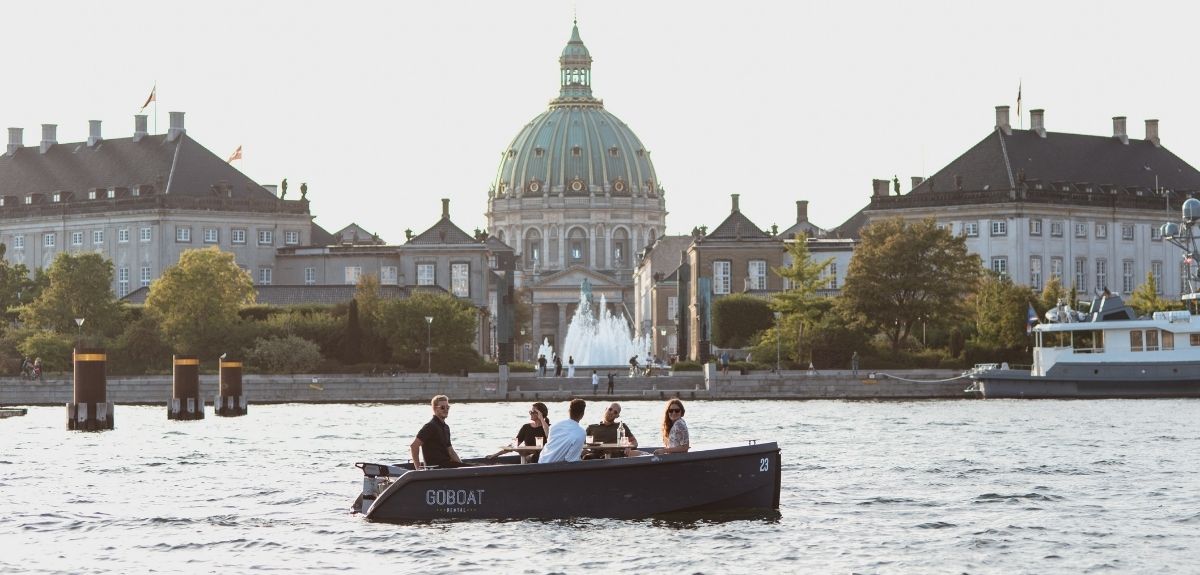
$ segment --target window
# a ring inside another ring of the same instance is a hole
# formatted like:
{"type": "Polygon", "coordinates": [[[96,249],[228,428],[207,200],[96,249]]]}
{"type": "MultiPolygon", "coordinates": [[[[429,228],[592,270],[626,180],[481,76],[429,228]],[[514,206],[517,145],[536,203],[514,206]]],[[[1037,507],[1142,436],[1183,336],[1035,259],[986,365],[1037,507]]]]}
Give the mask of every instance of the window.
{"type": "Polygon", "coordinates": [[[1145,351],[1159,351],[1159,331],[1155,329],[1148,329],[1145,333],[1145,351]]]}
{"type": "Polygon", "coordinates": [[[1096,281],[1095,285],[1097,290],[1103,289],[1107,289],[1107,263],[1105,259],[1098,259],[1095,261],[1096,281]]]}
{"type": "Polygon", "coordinates": [[[750,260],[748,266],[749,289],[754,290],[765,290],[767,277],[767,265],[765,260],[750,260]]]}
{"type": "Polygon", "coordinates": [[[1087,238],[1087,223],[1076,223],[1074,236],[1077,238],[1087,238]]]}
{"type": "Polygon", "coordinates": [[[61,193],[59,192],[54,192],[52,195],[52,201],[58,203],[56,202],[61,202],[61,193]]]}
{"type": "Polygon", "coordinates": [[[44,247],[52,248],[56,246],[56,233],[45,233],[43,237],[43,242],[44,247]]]}
{"type": "Polygon", "coordinates": [[[730,274],[731,266],[730,261],[713,261],[713,294],[730,294],[731,280],[730,274]]]}
{"type": "Polygon", "coordinates": [[[1170,351],[1174,349],[1174,334],[1171,332],[1165,330],[1160,332],[1161,340],[1161,349],[1165,351],[1170,351]]]}
{"type": "Polygon", "coordinates": [[[1134,289],[1134,264],[1133,260],[1124,260],[1122,263],[1122,293],[1127,294],[1131,293],[1134,289]]]}
{"type": "Polygon", "coordinates": [[[90,190],[88,193],[88,199],[93,200],[97,199],[97,192],[94,190],[90,190]]]}
{"type": "Polygon", "coordinates": [[[1095,237],[1098,239],[1103,239],[1107,238],[1107,223],[1097,223],[1095,229],[1095,237]]]}
{"type": "Polygon", "coordinates": [[[1132,352],[1140,352],[1144,350],[1143,337],[1143,330],[1130,330],[1130,348],[1132,352]]]}
{"type": "Polygon", "coordinates": [[[232,229],[231,232],[231,242],[234,244],[246,244],[246,230],[242,229],[232,229]]]}
{"type": "Polygon", "coordinates": [[[673,320],[677,319],[678,315],[678,296],[667,296],[667,320],[673,320]]]}
{"type": "Polygon", "coordinates": [[[1007,236],[1007,221],[991,221],[991,236],[1007,236]]]}
{"type": "Polygon", "coordinates": [[[1123,224],[1121,227],[1123,240],[1134,240],[1134,226],[1131,224],[1123,224]]]}
{"type": "Polygon", "coordinates": [[[1161,228],[1157,226],[1151,225],[1150,228],[1150,235],[1152,241],[1161,241],[1162,237],[1161,228]]]}
{"type": "Polygon", "coordinates": [[[1052,221],[1050,228],[1050,235],[1053,237],[1062,237],[1064,229],[1064,223],[1061,221],[1052,221]]]}
{"type": "Polygon", "coordinates": [[[152,235],[150,227],[141,227],[139,234],[139,241],[144,242],[150,242],[152,235]]]}
{"type": "Polygon", "coordinates": [[[113,189],[109,189],[107,190],[106,191],[106,198],[111,199],[115,198],[115,190],[113,189]]]}
{"type": "Polygon", "coordinates": [[[1155,292],[1158,296],[1163,294],[1163,267],[1161,261],[1151,261],[1151,274],[1154,279],[1156,288],[1155,292]]]}
{"type": "Polygon", "coordinates": [[[129,268],[125,266],[118,267],[118,297],[125,297],[129,292],[129,268]]]}
{"type": "Polygon", "coordinates": [[[996,273],[1002,276],[1006,276],[1008,272],[1007,265],[1007,258],[1003,256],[991,257],[991,270],[996,273]]]}
{"type": "Polygon", "coordinates": [[[268,267],[259,267],[259,285],[271,285],[272,281],[272,268],[268,267]]]}
{"type": "Polygon", "coordinates": [[[395,266],[381,266],[380,283],[384,285],[398,285],[398,268],[395,266]]]}
{"type": "Polygon", "coordinates": [[[827,269],[828,271],[828,278],[829,280],[827,285],[828,289],[838,289],[837,270],[837,262],[830,262],[827,269]]]}
{"type": "Polygon", "coordinates": [[[435,285],[435,264],[417,264],[417,285],[435,285]]]}
{"type": "Polygon", "coordinates": [[[305,267],[304,270],[304,285],[315,285],[316,279],[315,268],[311,267],[305,267]]]}
{"type": "Polygon", "coordinates": [[[1086,275],[1087,262],[1086,258],[1076,258],[1074,271],[1075,281],[1074,289],[1079,292],[1087,292],[1086,275]]]}
{"type": "Polygon", "coordinates": [[[190,227],[176,227],[176,241],[183,243],[190,243],[190,227]]]}
{"type": "Polygon", "coordinates": [[[1063,258],[1059,257],[1051,257],[1051,264],[1050,277],[1052,278],[1061,280],[1063,276],[1063,258]]]}
{"type": "Polygon", "coordinates": [[[258,245],[273,245],[273,231],[269,230],[258,230],[258,245]]]}
{"type": "Polygon", "coordinates": [[[451,266],[451,294],[457,297],[470,297],[469,274],[469,264],[465,263],[453,263],[451,266]]]}
{"type": "Polygon", "coordinates": [[[100,245],[104,243],[104,230],[94,230],[92,236],[93,234],[93,244],[100,245]]]}
{"type": "Polygon", "coordinates": [[[76,231],[71,233],[71,246],[81,246],[83,243],[83,232],[76,231]]]}
{"type": "Polygon", "coordinates": [[[979,233],[978,230],[978,222],[963,222],[963,234],[968,237],[977,237],[979,233]]]}
{"type": "Polygon", "coordinates": [[[204,243],[219,243],[219,230],[215,228],[204,228],[204,243]]]}
{"type": "Polygon", "coordinates": [[[152,279],[151,270],[152,269],[148,266],[141,267],[140,285],[143,287],[149,287],[152,279]]]}
{"type": "Polygon", "coordinates": [[[296,245],[300,243],[300,233],[297,231],[285,231],[285,245],[296,245]]]}
{"type": "Polygon", "coordinates": [[[578,241],[572,241],[570,245],[570,257],[573,262],[577,262],[582,260],[583,256],[582,251],[582,242],[578,241]]]}
{"type": "Polygon", "coordinates": [[[1189,345],[1196,347],[1200,347],[1200,333],[1189,333],[1189,345]]]}
{"type": "Polygon", "coordinates": [[[13,238],[14,249],[23,249],[24,245],[24,235],[15,235],[13,238]]]}
{"type": "Polygon", "coordinates": [[[33,199],[32,195],[26,195],[24,198],[24,204],[29,205],[33,204],[33,199]]]}
{"type": "Polygon", "coordinates": [[[344,268],[344,283],[348,285],[357,285],[361,277],[362,271],[361,266],[348,266],[344,268]]]}
{"type": "Polygon", "coordinates": [[[130,228],[119,228],[118,231],[118,243],[128,243],[130,240],[130,228]]]}
{"type": "Polygon", "coordinates": [[[1030,261],[1030,287],[1035,290],[1039,290],[1042,289],[1042,258],[1039,256],[1031,256],[1030,261]]]}
{"type": "Polygon", "coordinates": [[[1032,236],[1042,236],[1042,219],[1029,219],[1029,234],[1032,236]]]}

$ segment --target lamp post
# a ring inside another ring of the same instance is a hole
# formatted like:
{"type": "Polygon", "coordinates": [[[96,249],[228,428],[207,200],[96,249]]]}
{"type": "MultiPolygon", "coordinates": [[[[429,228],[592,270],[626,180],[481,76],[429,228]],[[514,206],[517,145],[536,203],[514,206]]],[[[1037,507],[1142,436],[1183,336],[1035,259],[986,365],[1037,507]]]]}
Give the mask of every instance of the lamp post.
{"type": "Polygon", "coordinates": [[[523,362],[527,361],[526,350],[528,345],[525,341],[526,329],[522,328],[520,329],[521,339],[521,361],[523,362]]]}
{"type": "Polygon", "coordinates": [[[662,341],[662,346],[661,348],[663,357],[659,359],[666,359],[666,356],[669,356],[668,349],[668,343],[666,338],[668,330],[665,326],[660,326],[659,331],[662,341]]]}
{"type": "Polygon", "coordinates": [[[431,372],[431,354],[432,350],[431,343],[431,325],[434,318],[431,316],[425,316],[424,318],[427,323],[427,374],[431,372]]]}
{"type": "Polygon", "coordinates": [[[779,324],[782,316],[782,312],[774,311],[775,325],[775,329],[777,354],[775,370],[776,374],[780,374],[780,328],[779,324]]]}
{"type": "Polygon", "coordinates": [[[82,345],[82,326],[84,323],[86,318],[82,317],[78,317],[74,319],[74,320],[78,328],[77,347],[82,345]]]}
{"type": "Polygon", "coordinates": [[[922,315],[920,318],[922,322],[922,347],[925,348],[927,344],[926,343],[926,325],[927,317],[922,315]]]}

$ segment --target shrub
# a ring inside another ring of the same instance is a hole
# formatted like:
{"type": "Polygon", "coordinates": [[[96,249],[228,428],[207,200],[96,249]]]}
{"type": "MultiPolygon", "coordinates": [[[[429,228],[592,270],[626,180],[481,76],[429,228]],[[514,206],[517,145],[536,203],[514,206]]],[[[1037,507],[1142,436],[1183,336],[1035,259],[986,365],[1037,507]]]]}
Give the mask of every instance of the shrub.
{"type": "Polygon", "coordinates": [[[715,346],[723,348],[744,348],[751,343],[755,335],[774,325],[774,315],[767,300],[744,294],[733,294],[716,299],[712,307],[712,342],[715,346]]]}
{"type": "Polygon", "coordinates": [[[275,338],[264,338],[256,340],[255,345],[246,356],[249,363],[260,371],[267,373],[301,373],[310,372],[321,363],[322,358],[317,344],[297,336],[287,336],[275,338]]]}
{"type": "Polygon", "coordinates": [[[41,357],[43,372],[58,371],[65,371],[72,369],[74,340],[71,336],[59,334],[49,331],[36,331],[23,340],[18,347],[19,351],[32,359],[41,357]]]}
{"type": "Polygon", "coordinates": [[[671,368],[675,371],[686,372],[699,371],[703,370],[700,363],[692,361],[677,361],[671,368]]]}

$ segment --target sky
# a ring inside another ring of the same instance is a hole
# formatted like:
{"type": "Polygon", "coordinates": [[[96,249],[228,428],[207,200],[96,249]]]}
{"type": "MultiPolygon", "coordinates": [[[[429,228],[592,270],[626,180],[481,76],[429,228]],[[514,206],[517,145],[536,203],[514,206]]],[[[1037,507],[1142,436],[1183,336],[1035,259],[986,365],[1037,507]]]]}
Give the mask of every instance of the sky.
{"type": "Polygon", "coordinates": [[[1112,116],[1127,116],[1131,138],[1142,138],[1145,118],[1159,119],[1163,145],[1193,165],[1200,165],[1200,80],[1193,66],[1200,6],[1179,2],[873,2],[560,0],[397,2],[134,2],[47,2],[5,4],[3,42],[7,48],[0,91],[0,127],[24,127],[25,145],[38,145],[42,123],[58,124],[58,142],[86,141],[88,120],[102,120],[105,138],[132,136],[133,116],[157,85],[157,132],[166,132],[169,111],[184,111],[188,135],[223,158],[242,145],[244,159],[234,165],[261,184],[276,184],[287,177],[292,199],[305,181],[317,223],[333,232],[353,222],[393,243],[402,243],[405,228],[420,232],[438,221],[442,198],[450,198],[451,219],[466,231],[486,227],[486,197],[504,150],[524,125],[543,111],[558,92],[559,58],[575,17],[592,58],[592,92],[635,132],[650,152],[667,201],[667,233],[685,233],[698,225],[717,226],[730,211],[730,193],[740,193],[740,210],[763,229],[795,223],[795,201],[809,201],[809,219],[823,228],[836,227],[868,203],[872,179],[899,177],[907,193],[911,176],[929,176],[990,133],[997,105],[1011,105],[1013,127],[1029,126],[1028,109],[1044,109],[1047,130],[1111,136],[1112,116]],[[1024,119],[1015,116],[1020,85],[1024,119]]]}

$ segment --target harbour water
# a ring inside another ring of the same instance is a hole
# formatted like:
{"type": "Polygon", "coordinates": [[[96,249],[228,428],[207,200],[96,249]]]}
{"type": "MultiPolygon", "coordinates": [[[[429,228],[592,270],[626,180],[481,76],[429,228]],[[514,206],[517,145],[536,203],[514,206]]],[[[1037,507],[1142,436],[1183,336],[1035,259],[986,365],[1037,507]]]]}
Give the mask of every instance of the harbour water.
{"type": "MultiPolygon", "coordinates": [[[[371,524],[347,511],[362,479],[354,461],[405,462],[411,437],[430,414],[428,405],[252,405],[246,417],[183,422],[166,420],[165,407],[117,406],[116,430],[98,433],[67,432],[62,408],[33,407],[26,416],[0,420],[0,573],[325,573],[329,572],[458,573],[634,572],[639,573],[1194,573],[1200,554],[1195,545],[1200,519],[1200,435],[1197,430],[1200,402],[1187,400],[1029,401],[992,400],[907,402],[771,401],[694,401],[686,407],[694,444],[752,439],[778,440],[783,450],[783,490],[779,517],[684,521],[647,520],[487,521],[406,525],[371,524]]],[[[449,420],[460,454],[488,454],[510,438],[524,421],[525,403],[454,404],[449,420]]],[[[661,402],[625,402],[622,414],[644,445],[656,437],[662,414],[661,402]]],[[[551,404],[551,421],[565,417],[565,404],[551,404]]],[[[602,403],[589,403],[588,421],[599,418],[602,403]]]]}

